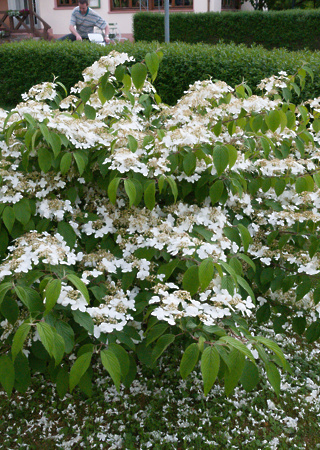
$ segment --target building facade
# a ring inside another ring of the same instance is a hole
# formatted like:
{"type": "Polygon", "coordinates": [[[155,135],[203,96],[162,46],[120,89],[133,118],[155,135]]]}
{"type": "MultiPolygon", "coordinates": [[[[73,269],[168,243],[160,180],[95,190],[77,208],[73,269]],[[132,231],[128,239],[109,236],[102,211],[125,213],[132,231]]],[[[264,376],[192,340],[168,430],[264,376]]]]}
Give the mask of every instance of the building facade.
{"type": "MultiPolygon", "coordinates": [[[[159,12],[164,12],[164,0],[89,0],[89,6],[92,8],[109,23],[117,23],[123,37],[131,37],[133,32],[132,27],[132,20],[135,13],[140,11],[159,12]]],[[[55,37],[63,35],[69,32],[69,23],[72,9],[77,6],[79,0],[33,0],[34,8],[38,15],[52,27],[52,31],[55,37]]],[[[240,0],[169,0],[170,12],[193,12],[197,13],[202,12],[218,12],[228,10],[251,9],[250,3],[242,5],[240,0]]],[[[20,10],[28,7],[28,0],[0,0],[1,5],[0,10],[9,9],[16,9],[20,10]]]]}

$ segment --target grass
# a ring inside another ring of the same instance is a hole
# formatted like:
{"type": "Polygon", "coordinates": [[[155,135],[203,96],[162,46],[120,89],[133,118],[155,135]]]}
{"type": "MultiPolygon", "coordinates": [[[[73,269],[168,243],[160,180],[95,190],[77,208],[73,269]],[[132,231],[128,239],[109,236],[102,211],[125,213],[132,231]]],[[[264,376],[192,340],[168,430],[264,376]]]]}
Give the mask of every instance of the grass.
{"type": "Polygon", "coordinates": [[[92,397],[88,398],[76,388],[72,396],[68,393],[62,400],[57,396],[54,385],[45,381],[40,374],[32,376],[32,385],[25,394],[14,393],[10,400],[4,392],[0,392],[0,447],[7,449],[92,449],[150,449],[154,450],[179,449],[271,449],[320,449],[320,374],[319,365],[320,343],[308,344],[302,337],[274,334],[270,325],[260,328],[260,333],[277,340],[283,349],[292,369],[292,373],[282,374],[281,397],[277,397],[263,377],[256,390],[247,394],[240,385],[229,399],[225,397],[222,385],[216,383],[208,397],[203,397],[201,377],[197,368],[185,382],[178,376],[180,355],[170,354],[163,358],[159,367],[154,370],[139,368],[137,377],[129,389],[123,389],[118,393],[107,376],[96,368],[97,376],[92,397]]]}

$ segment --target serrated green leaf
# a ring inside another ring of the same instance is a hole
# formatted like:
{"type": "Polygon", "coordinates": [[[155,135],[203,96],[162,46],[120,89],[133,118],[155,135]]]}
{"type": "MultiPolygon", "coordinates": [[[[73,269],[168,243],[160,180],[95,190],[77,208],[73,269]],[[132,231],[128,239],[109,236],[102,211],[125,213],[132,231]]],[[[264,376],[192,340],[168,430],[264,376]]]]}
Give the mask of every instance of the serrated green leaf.
{"type": "Polygon", "coordinates": [[[40,169],[45,173],[47,173],[51,168],[53,157],[52,152],[45,148],[39,148],[38,151],[38,161],[40,169]]]}
{"type": "Polygon", "coordinates": [[[78,169],[80,175],[82,175],[85,169],[86,165],[86,164],[81,154],[77,152],[75,152],[74,151],[73,156],[76,162],[78,169]]]}
{"type": "Polygon", "coordinates": [[[184,290],[185,290],[189,291],[191,296],[193,296],[198,290],[200,284],[199,279],[199,267],[196,265],[194,265],[189,268],[188,268],[183,277],[182,285],[184,290]]]}
{"type": "Polygon", "coordinates": [[[224,188],[224,184],[222,180],[218,180],[210,187],[209,194],[211,200],[211,204],[213,205],[219,201],[223,192],[224,188]]]}
{"type": "Polygon", "coordinates": [[[236,339],[230,336],[224,336],[219,339],[219,341],[220,341],[228,343],[230,346],[236,349],[242,353],[247,357],[255,364],[255,360],[253,355],[252,353],[243,343],[236,339]]]}
{"type": "Polygon", "coordinates": [[[152,359],[154,363],[162,354],[171,343],[175,340],[175,336],[172,334],[168,334],[161,336],[158,340],[152,352],[152,359]]]}
{"type": "Polygon", "coordinates": [[[44,322],[37,322],[36,326],[41,342],[51,357],[52,355],[53,357],[54,337],[54,328],[52,327],[48,324],[44,322]]]}
{"type": "Polygon", "coordinates": [[[211,258],[206,258],[208,259],[203,260],[198,268],[198,276],[201,290],[204,291],[208,286],[212,280],[213,279],[214,269],[214,264],[211,258]]]}
{"type": "Polygon", "coordinates": [[[72,313],[73,316],[75,321],[88,331],[89,331],[89,333],[93,335],[94,331],[94,323],[92,317],[86,312],[82,312],[78,310],[73,310],[72,313]]]}
{"type": "Polygon", "coordinates": [[[212,346],[208,346],[204,351],[201,358],[201,371],[203,380],[204,388],[204,395],[207,395],[211,389],[217,377],[219,371],[220,363],[220,357],[218,352],[216,348],[212,346]]]}
{"type": "Polygon", "coordinates": [[[159,323],[152,327],[148,333],[147,332],[146,341],[146,347],[148,347],[148,346],[162,335],[164,334],[168,327],[168,323],[159,323]]]}
{"type": "Polygon", "coordinates": [[[61,280],[57,279],[54,279],[53,281],[47,284],[45,291],[45,314],[47,314],[52,310],[56,303],[60,295],[61,289],[61,280]]]}
{"type": "Polygon", "coordinates": [[[197,343],[193,343],[187,347],[182,357],[180,365],[180,372],[182,379],[186,379],[189,374],[191,373],[195,366],[198,360],[199,354],[200,353],[198,344],[197,343]]]}
{"type": "Polygon", "coordinates": [[[11,349],[11,353],[14,361],[18,353],[22,350],[23,346],[24,343],[31,328],[31,324],[24,322],[24,323],[20,325],[15,334],[13,338],[12,346],[11,349]]]}
{"type": "Polygon", "coordinates": [[[70,153],[65,153],[62,157],[60,163],[60,170],[63,176],[64,175],[69,171],[72,161],[72,154],[70,153]]]}
{"type": "Polygon", "coordinates": [[[248,230],[245,226],[240,223],[238,225],[238,229],[239,229],[242,242],[244,249],[244,250],[246,253],[248,249],[250,244],[252,243],[252,238],[249,231],[248,230]]]}
{"type": "Polygon", "coordinates": [[[92,355],[91,351],[83,354],[79,357],[77,359],[71,368],[69,378],[69,384],[70,392],[72,392],[74,388],[79,382],[81,378],[82,377],[89,367],[91,362],[92,355]]]}
{"type": "Polygon", "coordinates": [[[121,374],[121,379],[123,379],[127,376],[129,369],[130,364],[129,355],[127,351],[120,345],[115,343],[111,343],[108,348],[110,351],[114,353],[118,360],[120,366],[121,374]]]}
{"type": "Polygon", "coordinates": [[[124,185],[125,191],[128,196],[129,200],[129,203],[130,207],[133,205],[136,199],[136,195],[137,195],[135,184],[129,179],[125,179],[124,181],[124,185]]]}
{"type": "Polygon", "coordinates": [[[15,378],[15,374],[14,365],[11,359],[7,356],[4,355],[0,357],[0,382],[3,388],[6,392],[8,396],[9,397],[10,397],[13,389],[15,378]]]}
{"type": "Polygon", "coordinates": [[[144,201],[147,208],[151,211],[155,206],[156,201],[155,198],[155,193],[156,189],[155,185],[155,181],[151,181],[147,186],[144,192],[144,201]]]}
{"type": "Polygon", "coordinates": [[[121,371],[120,365],[118,359],[115,355],[111,350],[103,350],[100,354],[102,363],[105,368],[108,372],[112,379],[118,392],[120,391],[121,371]]]}
{"type": "Polygon", "coordinates": [[[241,385],[242,385],[246,392],[250,392],[251,391],[255,388],[259,381],[259,372],[257,366],[251,362],[247,360],[246,359],[244,367],[243,372],[239,380],[241,385]]]}
{"type": "Polygon", "coordinates": [[[6,206],[4,210],[2,215],[2,219],[9,233],[11,233],[15,220],[15,214],[13,208],[9,206],[6,206]]]}
{"type": "Polygon", "coordinates": [[[275,110],[271,110],[266,116],[265,119],[266,123],[270,129],[271,131],[275,132],[280,125],[281,121],[281,119],[279,111],[275,110]]]}
{"type": "Polygon", "coordinates": [[[266,365],[266,370],[268,379],[270,383],[277,395],[278,397],[280,394],[280,375],[279,371],[275,365],[274,363],[270,362],[266,365]]]}
{"type": "Polygon", "coordinates": [[[226,147],[218,145],[214,148],[213,153],[213,162],[217,172],[217,175],[220,176],[224,171],[227,167],[229,163],[229,153],[226,147]]]}
{"type": "Polygon", "coordinates": [[[115,204],[116,202],[117,190],[121,179],[120,177],[116,177],[109,183],[108,188],[108,196],[112,204],[115,204]]]}
{"type": "Polygon", "coordinates": [[[131,73],[132,81],[134,85],[138,90],[142,88],[146,79],[147,75],[147,68],[144,64],[140,63],[137,63],[131,67],[131,73]]]}

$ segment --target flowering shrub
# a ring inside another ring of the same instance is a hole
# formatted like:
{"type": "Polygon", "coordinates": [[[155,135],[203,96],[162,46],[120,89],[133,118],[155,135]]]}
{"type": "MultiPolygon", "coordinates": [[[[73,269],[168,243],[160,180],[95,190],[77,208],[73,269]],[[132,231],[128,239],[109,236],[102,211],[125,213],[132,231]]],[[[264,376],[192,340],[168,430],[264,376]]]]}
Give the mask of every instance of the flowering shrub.
{"type": "Polygon", "coordinates": [[[303,333],[306,328],[309,341],[320,337],[319,240],[318,236],[320,175],[318,170],[320,118],[320,98],[297,107],[290,103],[292,90],[298,94],[310,69],[300,68],[296,78],[283,73],[260,82],[264,95],[255,96],[244,83],[234,90],[223,82],[204,81],[194,83],[174,108],[163,105],[151,83],[157,75],[161,53],[148,53],[143,61],[127,69],[124,64],[133,58],[113,51],[83,71],[83,78],[67,93],[57,80],[34,86],[11,113],[0,110],[2,125],[0,180],[0,250],[2,257],[0,265],[1,338],[0,380],[7,393],[27,388],[20,380],[29,371],[49,373],[61,396],[78,386],[87,393],[93,376],[91,364],[103,364],[119,390],[120,383],[129,386],[135,376],[137,361],[152,368],[172,343],[184,348],[179,371],[185,379],[200,360],[205,395],[209,392],[217,377],[224,381],[226,394],[232,393],[239,380],[248,391],[257,385],[260,371],[264,371],[276,392],[280,390],[279,368],[290,370],[279,347],[272,341],[249,333],[246,318],[256,313],[260,323],[275,313],[275,328],[290,315],[293,319],[294,330],[303,333]]]}

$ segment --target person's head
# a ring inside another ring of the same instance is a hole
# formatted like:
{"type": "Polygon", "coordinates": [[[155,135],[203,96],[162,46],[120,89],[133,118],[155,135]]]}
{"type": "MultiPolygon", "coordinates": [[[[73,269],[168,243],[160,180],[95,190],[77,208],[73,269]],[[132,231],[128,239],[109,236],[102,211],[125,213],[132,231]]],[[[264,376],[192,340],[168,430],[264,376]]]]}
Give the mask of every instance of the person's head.
{"type": "Polygon", "coordinates": [[[85,15],[87,13],[88,7],[88,0],[79,0],[78,4],[81,14],[85,15]]]}

